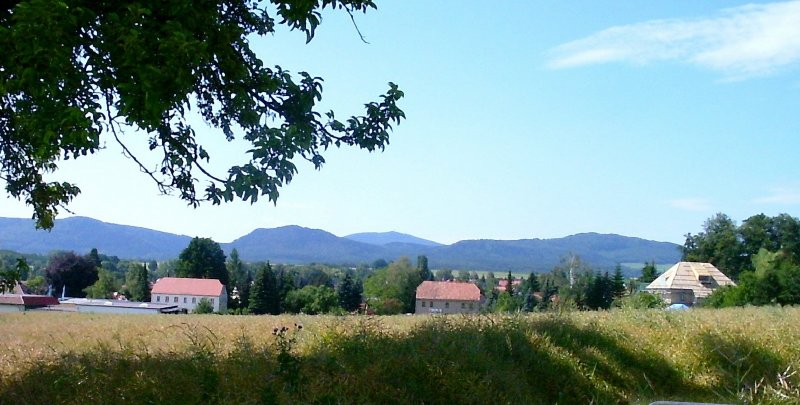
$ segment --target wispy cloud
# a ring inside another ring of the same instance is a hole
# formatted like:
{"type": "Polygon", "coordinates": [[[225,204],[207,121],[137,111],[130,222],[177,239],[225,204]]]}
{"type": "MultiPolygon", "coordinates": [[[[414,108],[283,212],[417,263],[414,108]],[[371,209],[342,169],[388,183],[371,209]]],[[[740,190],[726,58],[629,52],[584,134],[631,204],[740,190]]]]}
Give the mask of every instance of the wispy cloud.
{"type": "Polygon", "coordinates": [[[709,200],[702,198],[685,198],[681,199],[676,199],[668,201],[667,203],[674,208],[675,208],[687,211],[697,211],[695,212],[709,211],[711,208],[711,204],[709,200]]]}
{"type": "Polygon", "coordinates": [[[792,205],[800,204],[800,184],[795,186],[785,187],[776,187],[771,189],[769,195],[755,199],[753,203],[760,204],[769,204],[792,205]]]}
{"type": "Polygon", "coordinates": [[[800,0],[780,3],[748,5],[723,10],[711,17],[687,19],[654,20],[635,24],[612,27],[595,33],[585,38],[566,43],[554,48],[548,64],[550,68],[559,69],[614,62],[626,62],[636,64],[644,64],[661,61],[676,61],[696,65],[722,73],[726,79],[734,80],[767,74],[800,62],[800,0]]]}

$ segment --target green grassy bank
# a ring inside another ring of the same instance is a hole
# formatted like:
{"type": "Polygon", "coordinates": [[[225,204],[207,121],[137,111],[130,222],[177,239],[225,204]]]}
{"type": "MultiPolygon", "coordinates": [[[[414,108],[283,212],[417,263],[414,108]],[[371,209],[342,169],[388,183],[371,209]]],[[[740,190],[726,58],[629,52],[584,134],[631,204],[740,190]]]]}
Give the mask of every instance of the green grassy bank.
{"type": "Polygon", "coordinates": [[[312,403],[329,404],[370,403],[457,404],[646,403],[655,399],[739,403],[800,403],[800,379],[791,373],[800,367],[800,308],[748,308],[724,310],[662,311],[619,311],[599,313],[538,314],[525,316],[381,317],[134,316],[39,313],[0,315],[0,403],[19,404],[60,403],[173,404],[196,403],[312,403]]]}

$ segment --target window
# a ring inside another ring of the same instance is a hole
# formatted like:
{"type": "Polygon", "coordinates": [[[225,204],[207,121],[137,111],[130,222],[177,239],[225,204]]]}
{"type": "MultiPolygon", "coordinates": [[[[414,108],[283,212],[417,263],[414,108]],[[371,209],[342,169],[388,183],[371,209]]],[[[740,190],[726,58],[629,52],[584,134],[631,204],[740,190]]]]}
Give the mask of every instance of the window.
{"type": "Polygon", "coordinates": [[[192,303],[195,304],[196,302],[196,297],[192,297],[192,303]]]}
{"type": "Polygon", "coordinates": [[[699,280],[702,285],[707,288],[712,288],[713,286],[713,279],[709,276],[705,275],[707,276],[699,276],[699,280]]]}
{"type": "Polygon", "coordinates": [[[434,305],[433,301],[430,301],[429,304],[430,307],[434,307],[434,305]]]}
{"type": "Polygon", "coordinates": [[[183,297],[183,303],[187,303],[187,297],[183,297]]]}
{"type": "Polygon", "coordinates": [[[421,305],[423,308],[426,307],[426,303],[427,302],[423,301],[422,300],[421,305]]]}
{"type": "Polygon", "coordinates": [[[178,303],[178,298],[176,295],[173,299],[174,304],[175,303],[178,303]]]}
{"type": "Polygon", "coordinates": [[[165,301],[163,302],[168,303],[169,301],[169,296],[165,296],[165,301]]]}
{"type": "Polygon", "coordinates": [[[214,303],[214,298],[211,298],[210,301],[210,302],[213,307],[214,303]]]}
{"type": "Polygon", "coordinates": [[[464,302],[461,303],[461,307],[463,310],[466,306],[464,302]]]}
{"type": "Polygon", "coordinates": [[[474,305],[473,303],[469,303],[469,309],[474,309],[474,305]]]}
{"type": "Polygon", "coordinates": [[[160,302],[161,301],[161,297],[160,296],[156,296],[157,302],[160,302]]]}
{"type": "Polygon", "coordinates": [[[449,308],[449,302],[446,302],[445,304],[445,308],[449,308]]]}

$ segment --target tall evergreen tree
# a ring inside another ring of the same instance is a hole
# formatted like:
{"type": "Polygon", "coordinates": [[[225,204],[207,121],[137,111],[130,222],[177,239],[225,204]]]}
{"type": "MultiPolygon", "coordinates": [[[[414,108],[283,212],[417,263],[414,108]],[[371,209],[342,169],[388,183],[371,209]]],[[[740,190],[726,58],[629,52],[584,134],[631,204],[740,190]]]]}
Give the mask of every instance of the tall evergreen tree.
{"type": "Polygon", "coordinates": [[[229,303],[229,308],[233,309],[238,308],[243,308],[241,296],[245,286],[247,276],[245,266],[239,257],[238,250],[234,248],[231,252],[226,263],[227,273],[228,271],[229,282],[232,287],[231,290],[235,287],[239,296],[238,302],[232,300],[229,303]]]}
{"type": "Polygon", "coordinates": [[[242,287],[239,291],[239,308],[249,308],[250,299],[249,299],[253,282],[252,274],[250,270],[246,270],[245,282],[242,283],[242,287]]]}
{"type": "Polygon", "coordinates": [[[89,260],[93,262],[95,267],[97,268],[101,267],[102,262],[99,255],[98,251],[96,248],[92,248],[88,256],[89,260]]]}
{"type": "Polygon", "coordinates": [[[512,296],[514,295],[514,291],[513,284],[514,278],[510,270],[507,275],[507,282],[505,290],[508,294],[512,296]]]}
{"type": "Polygon", "coordinates": [[[658,274],[654,261],[650,262],[651,263],[646,263],[642,270],[642,274],[638,281],[647,284],[651,282],[657,278],[658,274]]]}
{"type": "Polygon", "coordinates": [[[146,265],[142,264],[143,265],[134,265],[131,267],[126,275],[126,283],[130,296],[129,298],[134,301],[145,302],[150,302],[150,291],[148,279],[148,273],[146,265]]]}
{"type": "Polygon", "coordinates": [[[427,256],[423,255],[419,255],[417,258],[417,268],[420,274],[421,280],[426,281],[430,281],[434,280],[434,275],[430,270],[428,264],[428,260],[427,256]]]}
{"type": "Polygon", "coordinates": [[[546,278],[544,284],[542,288],[542,300],[538,303],[538,308],[545,309],[549,308],[552,301],[553,297],[557,292],[557,287],[553,286],[552,282],[550,278],[546,278]]]}
{"type": "Polygon", "coordinates": [[[269,262],[257,271],[254,283],[250,292],[250,296],[249,309],[251,313],[259,315],[264,314],[269,314],[276,315],[280,313],[280,302],[278,292],[277,280],[269,262]]]}
{"type": "Polygon", "coordinates": [[[279,311],[284,313],[284,303],[288,294],[298,288],[293,275],[282,266],[281,266],[280,270],[276,273],[276,277],[278,302],[279,311]]]}
{"type": "Polygon", "coordinates": [[[348,271],[339,286],[338,296],[340,306],[347,311],[354,311],[358,308],[362,300],[363,287],[360,279],[357,279],[352,276],[351,272],[348,271]]]}
{"type": "Polygon", "coordinates": [[[614,275],[612,279],[612,295],[614,299],[622,298],[625,294],[626,290],[625,283],[625,279],[622,272],[621,265],[617,264],[615,268],[614,275]]]}
{"type": "Polygon", "coordinates": [[[531,293],[535,292],[540,291],[541,288],[537,274],[533,272],[531,272],[527,280],[526,285],[526,289],[531,293]]]}

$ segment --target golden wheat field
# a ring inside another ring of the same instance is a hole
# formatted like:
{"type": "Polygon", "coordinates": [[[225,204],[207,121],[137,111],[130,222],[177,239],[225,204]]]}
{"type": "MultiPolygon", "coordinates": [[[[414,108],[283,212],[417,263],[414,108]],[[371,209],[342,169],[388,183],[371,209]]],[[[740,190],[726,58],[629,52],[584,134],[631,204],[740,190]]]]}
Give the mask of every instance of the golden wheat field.
{"type": "Polygon", "coordinates": [[[253,403],[641,403],[661,399],[738,403],[800,403],[799,377],[794,373],[800,366],[800,309],[771,307],[671,312],[653,310],[551,313],[525,315],[347,317],[321,316],[115,315],[33,312],[0,316],[0,403],[253,403]]]}

